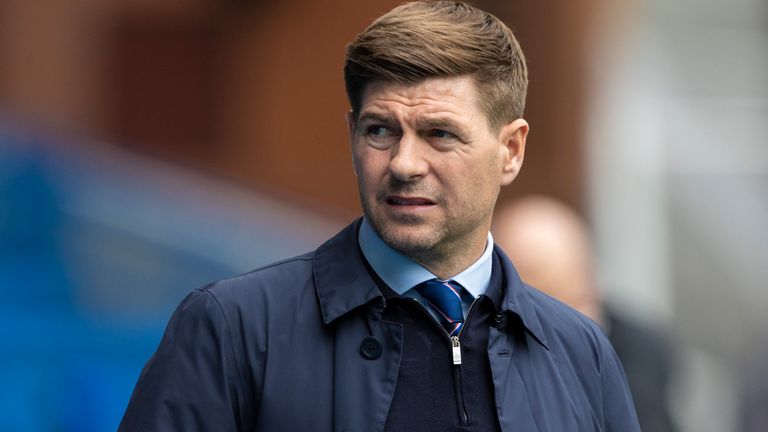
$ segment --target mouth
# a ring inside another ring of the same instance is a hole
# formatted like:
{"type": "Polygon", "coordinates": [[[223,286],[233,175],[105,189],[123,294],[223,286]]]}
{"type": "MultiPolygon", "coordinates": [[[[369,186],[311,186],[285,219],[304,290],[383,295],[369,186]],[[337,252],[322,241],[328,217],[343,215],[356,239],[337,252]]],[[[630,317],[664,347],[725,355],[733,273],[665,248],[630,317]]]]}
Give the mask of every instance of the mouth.
{"type": "Polygon", "coordinates": [[[385,200],[387,204],[397,206],[431,206],[435,204],[434,202],[426,198],[418,197],[387,196],[385,200]]]}

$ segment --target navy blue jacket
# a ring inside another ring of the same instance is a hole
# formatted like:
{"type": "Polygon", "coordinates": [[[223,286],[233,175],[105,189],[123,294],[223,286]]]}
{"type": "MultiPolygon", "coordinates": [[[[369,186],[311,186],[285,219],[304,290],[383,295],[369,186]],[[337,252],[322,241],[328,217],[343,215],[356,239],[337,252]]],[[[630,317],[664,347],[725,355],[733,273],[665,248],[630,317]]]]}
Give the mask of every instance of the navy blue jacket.
{"type": "MultiPolygon", "coordinates": [[[[120,431],[383,431],[395,387],[402,348],[402,326],[381,320],[386,301],[367,269],[357,243],[358,221],[311,253],[277,263],[238,277],[222,281],[192,292],[177,308],[156,352],[143,369],[120,427],[120,431]],[[371,335],[380,343],[381,352],[370,345],[371,335]]],[[[547,432],[606,431],[639,432],[635,411],[620,362],[598,325],[563,304],[524,284],[504,253],[497,247],[505,282],[501,313],[509,317],[509,325],[489,328],[488,352],[499,420],[502,431],[547,432]]]]}

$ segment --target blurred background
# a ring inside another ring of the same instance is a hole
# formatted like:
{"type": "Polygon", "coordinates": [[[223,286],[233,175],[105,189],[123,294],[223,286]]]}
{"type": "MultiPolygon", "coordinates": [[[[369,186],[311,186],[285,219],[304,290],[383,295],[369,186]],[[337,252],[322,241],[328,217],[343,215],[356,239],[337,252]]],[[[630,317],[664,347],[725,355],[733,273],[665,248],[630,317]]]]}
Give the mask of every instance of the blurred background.
{"type": "MultiPolygon", "coordinates": [[[[102,431],[116,428],[142,366],[155,348],[174,306],[192,289],[316,247],[360,214],[343,117],[347,108],[341,71],[346,42],[398,1],[124,0],[1,0],[0,17],[0,431],[102,431]]],[[[588,222],[594,248],[597,286],[614,311],[657,334],[670,349],[669,410],[678,431],[768,431],[768,142],[768,4],[763,0],[555,0],[550,2],[485,0],[473,2],[505,20],[516,33],[528,58],[531,78],[526,116],[532,127],[523,172],[501,195],[501,205],[535,193],[555,198],[588,222]]]]}

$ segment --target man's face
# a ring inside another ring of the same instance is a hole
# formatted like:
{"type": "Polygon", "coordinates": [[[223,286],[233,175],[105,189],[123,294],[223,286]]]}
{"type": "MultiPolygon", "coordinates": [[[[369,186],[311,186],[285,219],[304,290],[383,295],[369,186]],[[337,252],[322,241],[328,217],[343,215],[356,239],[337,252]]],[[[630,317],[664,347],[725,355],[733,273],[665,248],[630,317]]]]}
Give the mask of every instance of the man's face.
{"type": "Polygon", "coordinates": [[[485,114],[481,109],[474,78],[462,76],[445,78],[429,78],[414,84],[376,82],[370,83],[363,94],[360,112],[357,118],[348,117],[354,165],[357,174],[363,210],[372,226],[388,245],[413,258],[445,259],[458,254],[481,254],[484,247],[494,205],[501,186],[512,182],[521,165],[528,126],[521,118],[496,130],[491,129],[485,114]]]}

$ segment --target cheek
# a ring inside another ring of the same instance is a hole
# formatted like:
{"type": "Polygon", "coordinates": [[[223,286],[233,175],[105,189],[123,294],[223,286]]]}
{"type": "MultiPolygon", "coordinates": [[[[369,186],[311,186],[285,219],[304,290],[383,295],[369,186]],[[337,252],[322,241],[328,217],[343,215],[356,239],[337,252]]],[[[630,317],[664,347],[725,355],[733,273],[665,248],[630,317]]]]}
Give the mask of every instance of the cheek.
{"type": "Polygon", "coordinates": [[[353,163],[355,172],[358,177],[359,186],[361,190],[375,188],[378,182],[380,182],[386,172],[386,159],[381,156],[385,156],[381,152],[377,152],[366,149],[357,151],[353,153],[353,163]]]}
{"type": "Polygon", "coordinates": [[[463,175],[459,176],[459,180],[458,187],[460,187],[465,200],[473,206],[485,206],[489,201],[494,200],[499,191],[501,183],[501,170],[497,155],[494,153],[476,161],[471,167],[467,167],[463,175]]]}
{"type": "Polygon", "coordinates": [[[491,152],[485,164],[486,166],[484,174],[488,182],[492,185],[494,189],[501,186],[501,181],[503,166],[503,158],[500,152],[491,152]]]}
{"type": "Polygon", "coordinates": [[[487,151],[482,154],[477,156],[465,169],[469,181],[476,185],[486,185],[490,182],[499,177],[501,173],[501,164],[498,152],[487,151]]]}

